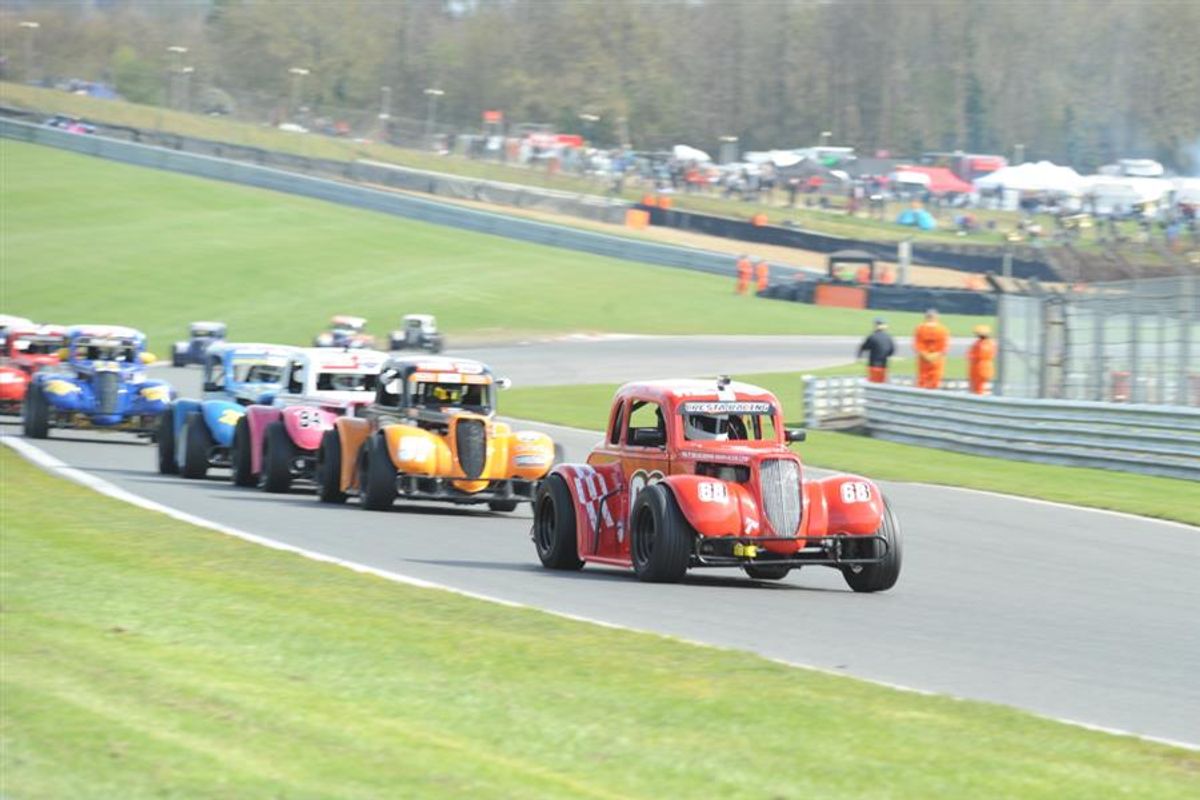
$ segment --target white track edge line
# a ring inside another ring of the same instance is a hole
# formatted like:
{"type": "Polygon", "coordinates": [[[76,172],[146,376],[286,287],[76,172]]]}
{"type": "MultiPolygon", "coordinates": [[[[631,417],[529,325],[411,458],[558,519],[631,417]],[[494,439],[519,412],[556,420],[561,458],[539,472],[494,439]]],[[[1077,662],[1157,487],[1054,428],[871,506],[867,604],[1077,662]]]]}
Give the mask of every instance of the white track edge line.
{"type": "Polygon", "coordinates": [[[1006,707],[1043,719],[1094,731],[1200,752],[1200,744],[1141,734],[1122,729],[1051,716],[1013,706],[910,687],[882,680],[857,676],[813,665],[763,655],[740,649],[629,626],[565,612],[530,605],[369,566],[248,532],[191,514],[130,492],[106,480],[69,465],[26,440],[10,435],[2,435],[0,442],[42,469],[109,497],[151,511],[161,513],[180,521],[272,549],[291,553],[315,561],[330,564],[390,581],[419,588],[438,590],[507,607],[535,611],[570,620],[611,629],[659,637],[706,649],[747,653],[781,665],[859,681],[907,693],[944,698],[962,702],[979,702],[1006,707]]]}

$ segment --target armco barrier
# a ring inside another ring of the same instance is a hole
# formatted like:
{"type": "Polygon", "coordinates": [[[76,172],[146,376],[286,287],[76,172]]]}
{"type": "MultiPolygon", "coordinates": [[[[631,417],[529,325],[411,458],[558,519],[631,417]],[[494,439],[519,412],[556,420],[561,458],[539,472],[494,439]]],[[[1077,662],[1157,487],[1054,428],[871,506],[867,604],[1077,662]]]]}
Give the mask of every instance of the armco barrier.
{"type": "Polygon", "coordinates": [[[889,384],[872,384],[865,381],[805,376],[805,383],[806,421],[808,427],[862,425],[872,437],[948,450],[1017,460],[1108,469],[1200,481],[1200,408],[1116,404],[1076,401],[1036,400],[973,395],[964,392],[927,390],[889,384]]]}
{"type": "MultiPolygon", "coordinates": [[[[0,136],[136,165],[288,193],[399,216],[405,218],[620,259],[728,276],[734,275],[734,258],[727,254],[648,242],[499,214],[305,174],[92,135],[71,134],[61,130],[0,118],[0,136]]],[[[772,271],[788,279],[797,271],[794,267],[772,264],[772,271]]],[[[352,171],[354,163],[330,162],[352,171]]],[[[296,158],[311,167],[314,160],[296,158]]]]}
{"type": "MultiPolygon", "coordinates": [[[[937,308],[941,313],[992,316],[997,314],[997,294],[970,290],[872,284],[866,287],[866,308],[878,310],[924,311],[930,308],[937,308]]],[[[831,285],[854,286],[854,284],[820,284],[816,281],[794,281],[790,283],[778,283],[759,293],[760,297],[797,302],[812,303],[816,300],[814,288],[819,285],[831,285]]]]}

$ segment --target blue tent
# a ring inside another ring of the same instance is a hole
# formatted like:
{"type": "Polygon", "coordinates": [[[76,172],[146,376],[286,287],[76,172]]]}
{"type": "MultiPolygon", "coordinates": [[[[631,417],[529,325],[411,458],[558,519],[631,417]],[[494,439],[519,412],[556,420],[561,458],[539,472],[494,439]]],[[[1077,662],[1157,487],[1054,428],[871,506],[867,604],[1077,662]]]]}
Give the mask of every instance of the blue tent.
{"type": "Polygon", "coordinates": [[[896,222],[901,225],[920,228],[927,231],[936,229],[936,222],[931,214],[926,209],[906,209],[898,215],[896,222]]]}

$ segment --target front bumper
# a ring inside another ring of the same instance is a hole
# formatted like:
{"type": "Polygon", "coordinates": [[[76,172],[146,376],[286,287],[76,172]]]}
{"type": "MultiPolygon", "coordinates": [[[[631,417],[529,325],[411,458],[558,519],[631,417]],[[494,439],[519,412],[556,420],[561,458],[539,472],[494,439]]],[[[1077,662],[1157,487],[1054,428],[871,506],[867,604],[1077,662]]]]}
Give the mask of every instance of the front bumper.
{"type": "Polygon", "coordinates": [[[90,415],[77,413],[53,413],[48,420],[50,428],[59,429],[100,430],[133,433],[141,437],[154,439],[158,431],[160,415],[155,414],[115,415],[90,415]]]}
{"type": "Polygon", "coordinates": [[[458,478],[424,477],[408,475],[398,475],[396,479],[396,490],[399,497],[408,499],[446,501],[462,504],[472,504],[494,501],[516,500],[521,501],[532,501],[540,482],[520,479],[511,479],[491,481],[486,488],[475,492],[464,492],[456,488],[453,483],[464,479],[458,478]]]}
{"type": "Polygon", "coordinates": [[[881,563],[888,555],[890,545],[885,537],[877,534],[869,535],[834,534],[821,537],[697,537],[694,544],[691,567],[740,567],[750,565],[802,566],[807,565],[845,566],[861,566],[881,563]],[[784,555],[766,550],[762,545],[768,542],[794,543],[796,550],[784,555]]]}

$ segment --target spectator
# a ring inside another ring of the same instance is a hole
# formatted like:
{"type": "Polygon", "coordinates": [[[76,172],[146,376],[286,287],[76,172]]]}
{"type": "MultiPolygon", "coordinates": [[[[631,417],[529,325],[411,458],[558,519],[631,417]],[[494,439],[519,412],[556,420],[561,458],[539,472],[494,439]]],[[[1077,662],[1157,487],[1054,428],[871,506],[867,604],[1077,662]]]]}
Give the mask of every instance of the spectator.
{"type": "Polygon", "coordinates": [[[895,351],[894,341],[887,331],[886,321],[882,318],[875,318],[874,323],[874,331],[864,340],[859,349],[857,356],[860,360],[865,353],[868,357],[867,380],[873,383],[884,383],[887,379],[887,373],[888,361],[895,351]]]}

